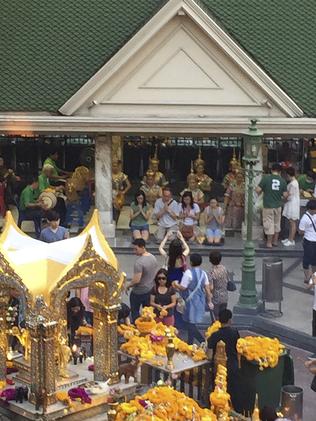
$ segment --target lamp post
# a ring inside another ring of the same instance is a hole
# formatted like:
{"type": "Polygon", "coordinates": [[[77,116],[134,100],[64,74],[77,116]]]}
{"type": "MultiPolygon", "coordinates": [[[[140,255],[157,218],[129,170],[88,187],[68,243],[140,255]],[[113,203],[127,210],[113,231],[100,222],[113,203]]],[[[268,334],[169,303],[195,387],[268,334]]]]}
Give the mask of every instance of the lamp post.
{"type": "Polygon", "coordinates": [[[255,252],[252,236],[253,220],[253,196],[255,172],[253,167],[259,160],[258,156],[260,149],[263,133],[258,130],[256,126],[256,120],[251,120],[251,124],[247,132],[244,133],[244,155],[243,159],[245,163],[245,170],[248,182],[247,199],[247,232],[246,241],[244,247],[242,269],[242,278],[239,301],[237,307],[250,310],[257,310],[258,306],[258,302],[256,286],[255,252]]]}

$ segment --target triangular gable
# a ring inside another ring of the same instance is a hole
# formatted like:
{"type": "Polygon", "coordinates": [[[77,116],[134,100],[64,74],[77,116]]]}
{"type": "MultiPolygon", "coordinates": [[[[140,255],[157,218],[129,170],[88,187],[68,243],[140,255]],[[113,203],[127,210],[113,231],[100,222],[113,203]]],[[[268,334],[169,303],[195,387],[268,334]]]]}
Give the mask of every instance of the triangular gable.
{"type": "Polygon", "coordinates": [[[170,0],[135,36],[70,99],[60,108],[60,112],[66,115],[113,116],[143,117],[154,116],[195,116],[199,118],[207,116],[291,117],[302,116],[303,112],[239,46],[218,25],[211,17],[192,0],[170,0]]]}

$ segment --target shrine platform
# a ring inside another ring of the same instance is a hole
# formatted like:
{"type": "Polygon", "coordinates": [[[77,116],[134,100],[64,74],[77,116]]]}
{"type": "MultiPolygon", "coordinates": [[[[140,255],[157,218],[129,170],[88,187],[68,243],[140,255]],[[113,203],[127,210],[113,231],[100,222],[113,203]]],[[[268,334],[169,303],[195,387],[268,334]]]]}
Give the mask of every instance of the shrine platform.
{"type": "MultiPolygon", "coordinates": [[[[226,236],[223,244],[211,246],[212,245],[202,245],[195,243],[188,243],[191,251],[191,253],[199,253],[203,256],[208,256],[211,250],[217,249],[220,250],[223,256],[242,257],[244,246],[244,242],[241,237],[241,233],[235,233],[235,236],[226,236]]],[[[303,256],[303,251],[301,239],[299,239],[294,247],[286,247],[280,242],[278,247],[274,247],[271,249],[266,248],[264,241],[254,241],[256,256],[259,257],[268,257],[272,256],[300,258],[303,256]]],[[[108,240],[108,242],[116,254],[131,254],[132,250],[132,240],[131,233],[127,230],[117,230],[116,237],[108,240]]],[[[155,255],[159,255],[159,249],[158,251],[159,244],[157,244],[153,235],[151,235],[146,247],[149,252],[155,255]]]]}
{"type": "MultiPolygon", "coordinates": [[[[124,381],[110,387],[110,394],[107,392],[90,395],[92,401],[91,404],[83,404],[78,401],[73,401],[71,409],[66,406],[61,401],[49,406],[46,414],[42,415],[42,407],[37,411],[34,405],[27,401],[20,403],[11,401],[6,405],[1,399],[0,413],[16,421],[45,419],[45,421],[62,419],[65,421],[76,421],[87,420],[95,416],[106,414],[108,407],[108,399],[112,391],[119,398],[130,400],[136,394],[136,383],[131,381],[126,385],[124,381]]],[[[75,366],[69,363],[69,369],[77,374],[76,379],[63,379],[58,383],[58,390],[62,390],[66,391],[71,388],[80,386],[85,387],[92,387],[98,384],[93,381],[93,372],[87,369],[92,360],[88,359],[81,364],[75,366]]],[[[20,383],[18,380],[18,373],[11,376],[15,381],[14,387],[27,384],[26,382],[20,383]]]]}

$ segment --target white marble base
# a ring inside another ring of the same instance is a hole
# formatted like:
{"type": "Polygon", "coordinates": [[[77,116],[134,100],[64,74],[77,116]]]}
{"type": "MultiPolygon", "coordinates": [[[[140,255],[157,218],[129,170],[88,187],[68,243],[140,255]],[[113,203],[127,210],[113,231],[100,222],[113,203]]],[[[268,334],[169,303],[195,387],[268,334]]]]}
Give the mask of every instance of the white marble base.
{"type": "Polygon", "coordinates": [[[115,222],[114,224],[111,220],[112,218],[111,211],[99,211],[99,218],[101,227],[104,234],[106,238],[115,238],[115,222]]]}

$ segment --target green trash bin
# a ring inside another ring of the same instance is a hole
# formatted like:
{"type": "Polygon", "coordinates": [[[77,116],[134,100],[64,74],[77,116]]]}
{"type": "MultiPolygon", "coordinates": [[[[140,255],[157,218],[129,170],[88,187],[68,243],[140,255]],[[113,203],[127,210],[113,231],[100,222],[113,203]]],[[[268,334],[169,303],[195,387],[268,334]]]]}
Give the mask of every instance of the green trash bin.
{"type": "MultiPolygon", "coordinates": [[[[264,406],[270,406],[276,408],[279,406],[281,389],[284,383],[285,365],[285,358],[288,354],[286,352],[279,357],[279,361],[277,366],[273,368],[265,368],[263,371],[259,370],[259,364],[254,361],[249,361],[242,357],[241,362],[240,377],[241,389],[240,391],[243,405],[243,413],[249,416],[253,411],[255,403],[256,394],[258,394],[258,401],[260,410],[264,406]]],[[[286,378],[291,377],[291,376],[288,372],[286,378]]]]}

